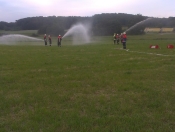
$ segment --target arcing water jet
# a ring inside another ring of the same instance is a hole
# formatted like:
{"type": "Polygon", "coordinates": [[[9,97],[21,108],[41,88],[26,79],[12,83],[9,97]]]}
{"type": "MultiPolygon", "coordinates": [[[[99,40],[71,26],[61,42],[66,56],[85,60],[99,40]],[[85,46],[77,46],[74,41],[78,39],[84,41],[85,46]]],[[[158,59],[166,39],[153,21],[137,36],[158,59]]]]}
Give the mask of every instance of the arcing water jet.
{"type": "Polygon", "coordinates": [[[64,38],[70,36],[71,36],[73,40],[73,44],[81,44],[88,43],[90,42],[90,38],[89,33],[90,26],[85,25],[80,23],[81,24],[77,24],[71,27],[66,33],[63,37],[64,38]]]}
{"type": "Polygon", "coordinates": [[[137,23],[125,31],[126,32],[127,32],[139,25],[149,21],[150,20],[154,18],[148,18],[144,20],[137,23]]]}
{"type": "Polygon", "coordinates": [[[15,44],[17,42],[36,42],[40,41],[40,42],[44,40],[40,39],[38,39],[36,38],[23,35],[17,34],[11,34],[9,35],[4,35],[0,37],[0,44],[15,44]]]}

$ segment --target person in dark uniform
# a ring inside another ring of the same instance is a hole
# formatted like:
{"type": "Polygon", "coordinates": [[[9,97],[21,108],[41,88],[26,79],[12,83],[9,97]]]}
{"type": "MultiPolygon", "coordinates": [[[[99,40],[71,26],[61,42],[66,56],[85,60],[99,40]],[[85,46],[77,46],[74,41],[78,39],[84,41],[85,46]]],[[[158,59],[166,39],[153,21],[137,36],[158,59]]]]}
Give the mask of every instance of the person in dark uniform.
{"type": "Polygon", "coordinates": [[[121,33],[120,38],[121,44],[123,40],[123,33],[121,33]]]}
{"type": "Polygon", "coordinates": [[[58,37],[58,46],[61,47],[61,44],[62,38],[60,34],[58,37]]]}
{"type": "Polygon", "coordinates": [[[119,44],[120,37],[118,33],[116,36],[117,45],[118,44],[119,44]]]}
{"type": "Polygon", "coordinates": [[[45,47],[47,44],[47,37],[45,33],[44,37],[45,47]]]}
{"type": "Polygon", "coordinates": [[[115,45],[116,41],[116,33],[114,33],[113,38],[113,42],[115,45]]]}
{"type": "Polygon", "coordinates": [[[51,46],[52,42],[51,36],[49,35],[48,37],[50,46],[51,46]]]}

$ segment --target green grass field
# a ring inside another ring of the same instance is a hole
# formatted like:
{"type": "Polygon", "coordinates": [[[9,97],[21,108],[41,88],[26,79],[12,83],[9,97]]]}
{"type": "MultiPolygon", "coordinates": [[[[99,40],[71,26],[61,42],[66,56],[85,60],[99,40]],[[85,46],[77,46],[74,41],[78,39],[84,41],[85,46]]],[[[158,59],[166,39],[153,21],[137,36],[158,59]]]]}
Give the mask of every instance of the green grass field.
{"type": "Polygon", "coordinates": [[[122,44],[114,45],[112,41],[112,37],[95,37],[93,43],[81,45],[71,45],[71,41],[63,38],[62,47],[56,47],[56,38],[53,38],[53,46],[44,46],[43,42],[33,45],[25,42],[15,45],[0,45],[0,132],[22,132],[26,131],[37,132],[124,132],[175,132],[175,50],[166,48],[167,44],[171,44],[175,45],[175,35],[166,34],[162,35],[154,34],[150,34],[142,36],[128,36],[127,47],[128,51],[122,49],[122,44]],[[158,44],[161,49],[149,49],[150,44],[154,45],[158,44]]]}

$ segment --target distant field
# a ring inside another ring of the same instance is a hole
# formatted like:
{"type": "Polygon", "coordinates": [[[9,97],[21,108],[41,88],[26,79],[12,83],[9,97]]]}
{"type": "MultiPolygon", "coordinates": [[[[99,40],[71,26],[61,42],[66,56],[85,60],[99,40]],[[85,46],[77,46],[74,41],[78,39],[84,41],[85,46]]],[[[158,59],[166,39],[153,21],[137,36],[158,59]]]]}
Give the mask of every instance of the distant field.
{"type": "Polygon", "coordinates": [[[33,34],[37,34],[37,30],[27,30],[13,31],[8,31],[0,30],[0,34],[4,33],[5,34],[20,34],[27,35],[31,36],[33,34]]]}
{"type": "Polygon", "coordinates": [[[70,39],[63,38],[62,47],[56,47],[56,38],[53,38],[53,46],[45,46],[40,42],[34,46],[30,43],[24,42],[14,45],[0,45],[0,132],[6,132],[10,131],[17,132],[31,131],[36,132],[40,131],[43,132],[124,132],[175,132],[175,49],[166,49],[167,44],[172,44],[175,46],[175,34],[150,34],[138,36],[128,36],[127,47],[128,50],[122,50],[122,44],[114,45],[112,41],[113,37],[94,37],[92,44],[72,45],[70,39]],[[150,44],[154,45],[158,44],[161,49],[149,49],[150,44]]]}

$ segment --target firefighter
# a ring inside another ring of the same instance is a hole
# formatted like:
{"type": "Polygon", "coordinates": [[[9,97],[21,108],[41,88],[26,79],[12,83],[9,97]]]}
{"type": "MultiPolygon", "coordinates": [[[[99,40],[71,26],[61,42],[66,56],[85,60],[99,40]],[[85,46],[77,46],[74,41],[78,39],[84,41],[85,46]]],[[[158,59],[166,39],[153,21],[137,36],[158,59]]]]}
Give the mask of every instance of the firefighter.
{"type": "Polygon", "coordinates": [[[51,46],[52,42],[51,36],[49,35],[48,37],[50,46],[51,46]]]}
{"type": "Polygon", "coordinates": [[[116,42],[116,33],[114,33],[113,38],[114,38],[113,41],[114,45],[116,42]]]}
{"type": "Polygon", "coordinates": [[[117,44],[119,44],[119,41],[120,37],[118,33],[116,36],[117,44]]]}
{"type": "Polygon", "coordinates": [[[121,44],[123,40],[123,33],[121,33],[120,38],[121,44]]]}
{"type": "Polygon", "coordinates": [[[126,49],[126,46],[127,36],[125,31],[122,36],[123,49],[126,49]]]}
{"type": "Polygon", "coordinates": [[[61,44],[62,38],[60,34],[58,37],[58,46],[61,47],[61,44]]]}
{"type": "Polygon", "coordinates": [[[44,37],[45,47],[47,44],[47,37],[45,33],[44,37]]]}

